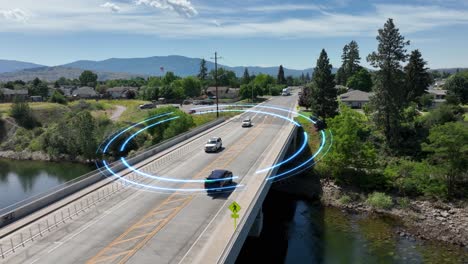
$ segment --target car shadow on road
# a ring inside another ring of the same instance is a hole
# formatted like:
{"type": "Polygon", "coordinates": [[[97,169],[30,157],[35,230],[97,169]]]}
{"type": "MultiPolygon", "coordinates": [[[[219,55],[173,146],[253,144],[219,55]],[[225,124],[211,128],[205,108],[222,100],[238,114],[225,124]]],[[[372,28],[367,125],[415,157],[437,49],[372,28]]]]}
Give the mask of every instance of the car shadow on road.
{"type": "Polygon", "coordinates": [[[230,185],[226,185],[225,187],[229,187],[231,188],[224,190],[226,191],[212,192],[208,193],[208,197],[209,196],[213,199],[227,200],[233,191],[234,192],[236,189],[238,184],[236,182],[232,182],[230,185]]]}
{"type": "Polygon", "coordinates": [[[221,147],[218,151],[214,152],[206,152],[204,153],[211,154],[215,154],[223,152],[225,149],[225,147],[221,147]]]}

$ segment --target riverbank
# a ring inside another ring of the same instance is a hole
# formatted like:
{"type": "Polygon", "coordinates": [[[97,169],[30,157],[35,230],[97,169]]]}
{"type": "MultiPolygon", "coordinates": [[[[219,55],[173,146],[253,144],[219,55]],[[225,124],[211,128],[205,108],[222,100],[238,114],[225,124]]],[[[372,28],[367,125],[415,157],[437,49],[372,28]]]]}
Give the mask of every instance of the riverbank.
{"type": "Polygon", "coordinates": [[[349,190],[345,190],[331,182],[322,179],[321,183],[323,192],[321,200],[324,205],[340,208],[349,212],[384,215],[397,218],[402,221],[402,226],[396,230],[401,237],[417,238],[425,240],[441,241],[457,245],[468,248],[468,206],[464,203],[455,204],[453,203],[433,202],[422,200],[415,200],[409,201],[404,207],[397,205],[390,209],[386,210],[373,208],[365,203],[365,195],[349,190]],[[346,196],[348,199],[341,199],[346,196]]]}
{"type": "Polygon", "coordinates": [[[32,161],[38,161],[61,162],[69,162],[85,164],[89,164],[89,161],[83,158],[78,156],[79,157],[72,158],[70,155],[62,154],[58,156],[52,156],[40,151],[33,151],[35,152],[25,150],[21,151],[16,151],[8,150],[6,151],[0,151],[0,158],[12,160],[25,161],[29,160],[32,161]]]}

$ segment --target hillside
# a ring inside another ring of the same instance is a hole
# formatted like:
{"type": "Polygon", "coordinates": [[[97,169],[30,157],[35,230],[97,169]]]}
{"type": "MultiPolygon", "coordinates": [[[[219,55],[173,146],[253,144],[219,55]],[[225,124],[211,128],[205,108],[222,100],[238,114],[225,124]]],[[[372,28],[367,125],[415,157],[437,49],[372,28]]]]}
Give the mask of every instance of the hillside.
{"type": "Polygon", "coordinates": [[[0,58],[0,73],[11,72],[27,69],[41,67],[45,67],[42,65],[40,65],[32,63],[19,61],[13,60],[1,60],[0,58]]]}
{"type": "MultiPolygon", "coordinates": [[[[14,72],[0,73],[0,81],[4,82],[17,80],[30,81],[37,77],[42,80],[51,81],[57,80],[61,77],[72,79],[77,79],[83,71],[83,69],[72,68],[66,67],[59,66],[55,67],[44,67],[29,69],[14,72]]],[[[127,79],[139,76],[146,77],[142,75],[124,73],[106,72],[102,71],[97,71],[100,80],[104,81],[111,79],[127,79]]]]}
{"type": "MultiPolygon", "coordinates": [[[[177,75],[185,77],[186,76],[198,74],[201,59],[197,58],[191,58],[175,55],[169,56],[157,56],[145,58],[114,58],[101,61],[78,61],[63,65],[62,66],[75,68],[95,70],[96,71],[119,72],[125,72],[134,74],[138,74],[160,76],[168,71],[172,71],[177,75]],[[163,66],[164,71],[160,70],[163,66]]],[[[247,66],[250,73],[263,73],[277,76],[279,66],[269,67],[247,66]]],[[[301,70],[297,70],[285,68],[285,75],[299,76],[303,73],[306,74],[307,72],[312,73],[312,68],[301,70]]],[[[242,76],[245,68],[245,66],[240,66],[232,67],[220,64],[219,67],[234,71],[238,77],[242,76]]],[[[213,70],[215,66],[213,62],[207,61],[206,65],[209,71],[213,70]]]]}

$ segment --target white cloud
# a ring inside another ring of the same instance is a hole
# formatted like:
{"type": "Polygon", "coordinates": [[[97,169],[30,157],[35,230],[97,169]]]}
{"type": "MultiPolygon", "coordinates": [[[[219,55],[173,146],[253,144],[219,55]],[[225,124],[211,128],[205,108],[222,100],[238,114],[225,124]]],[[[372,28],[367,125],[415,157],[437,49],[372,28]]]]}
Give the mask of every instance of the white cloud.
{"type": "Polygon", "coordinates": [[[0,18],[3,18],[10,21],[23,22],[25,22],[29,17],[27,13],[21,9],[15,8],[16,9],[6,10],[0,10],[0,18]]]}
{"type": "Polygon", "coordinates": [[[113,12],[118,12],[122,9],[116,4],[111,2],[107,2],[103,4],[102,3],[101,7],[108,8],[113,12]]]}
{"type": "Polygon", "coordinates": [[[134,2],[138,5],[145,5],[153,7],[160,9],[165,9],[174,11],[181,15],[188,17],[192,17],[197,15],[199,13],[191,3],[190,1],[186,0],[137,0],[134,2]]]}
{"type": "Polygon", "coordinates": [[[222,24],[217,20],[212,20],[212,22],[215,26],[220,27],[222,24]]]}

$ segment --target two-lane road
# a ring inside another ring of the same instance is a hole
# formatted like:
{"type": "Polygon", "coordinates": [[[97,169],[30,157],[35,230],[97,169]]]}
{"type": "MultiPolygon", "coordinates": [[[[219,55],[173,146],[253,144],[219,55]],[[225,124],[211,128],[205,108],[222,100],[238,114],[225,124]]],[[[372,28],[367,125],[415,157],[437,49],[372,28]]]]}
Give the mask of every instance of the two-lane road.
{"type": "MultiPolygon", "coordinates": [[[[213,221],[217,215],[231,213],[225,208],[230,199],[230,193],[214,198],[203,193],[177,192],[159,192],[133,188],[123,191],[62,225],[4,259],[5,263],[180,263],[189,254],[195,254],[193,244],[202,245],[201,236],[210,227],[217,226],[213,221]]],[[[253,128],[241,128],[241,119],[236,119],[220,126],[206,135],[188,144],[183,152],[175,156],[170,163],[159,165],[153,161],[139,169],[146,173],[179,179],[204,179],[212,169],[229,169],[238,177],[235,181],[238,185],[236,192],[248,191],[249,186],[244,184],[247,177],[255,177],[255,171],[259,169],[265,153],[270,148],[279,132],[289,123],[281,118],[255,113],[246,113],[242,115],[252,117],[253,128]],[[205,153],[202,146],[210,136],[222,136],[224,149],[218,153],[205,153]]],[[[145,184],[168,188],[203,188],[203,183],[183,183],[154,180],[145,180],[145,184]]],[[[286,97],[274,97],[266,104],[293,109],[297,100],[296,95],[286,97]]],[[[279,115],[285,113],[276,111],[279,115]]]]}

